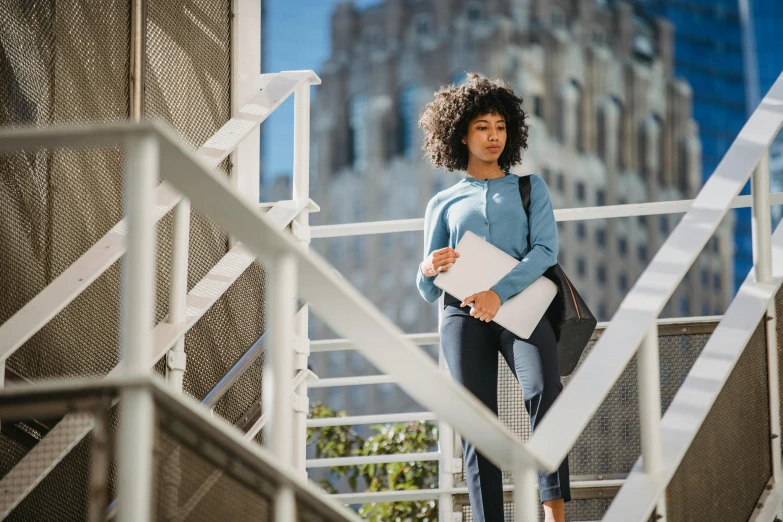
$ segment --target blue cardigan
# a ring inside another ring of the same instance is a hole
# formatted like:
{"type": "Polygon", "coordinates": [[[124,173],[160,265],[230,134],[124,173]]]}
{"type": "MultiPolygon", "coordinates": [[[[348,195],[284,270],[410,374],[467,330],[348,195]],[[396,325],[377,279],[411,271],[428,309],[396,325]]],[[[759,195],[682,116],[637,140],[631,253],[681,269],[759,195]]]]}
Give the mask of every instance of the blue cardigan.
{"type": "MultiPolygon", "coordinates": [[[[502,303],[523,290],[557,262],[558,246],[558,235],[548,188],[544,180],[535,175],[531,175],[530,224],[524,211],[519,193],[517,175],[507,173],[504,177],[486,180],[467,177],[451,187],[440,192],[431,199],[427,207],[424,220],[424,260],[435,250],[447,247],[454,248],[465,232],[469,230],[520,261],[512,270],[491,287],[498,295],[502,303]],[[530,244],[532,248],[528,249],[527,235],[528,227],[530,232],[530,244]]],[[[435,277],[426,277],[422,274],[420,263],[417,275],[417,286],[422,296],[429,302],[435,302],[443,291],[433,284],[435,277]]]]}

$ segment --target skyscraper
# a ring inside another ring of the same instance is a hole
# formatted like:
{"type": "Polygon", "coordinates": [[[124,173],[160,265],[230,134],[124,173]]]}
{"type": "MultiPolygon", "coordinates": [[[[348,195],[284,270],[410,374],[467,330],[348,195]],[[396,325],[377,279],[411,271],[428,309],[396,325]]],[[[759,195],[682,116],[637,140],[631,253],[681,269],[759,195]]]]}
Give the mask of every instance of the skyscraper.
{"type": "MultiPolygon", "coordinates": [[[[531,126],[529,145],[518,173],[536,172],[548,182],[555,209],[693,198],[702,184],[701,147],[692,114],[692,88],[673,74],[672,26],[667,20],[638,16],[629,2],[555,1],[386,0],[383,4],[363,10],[346,3],[338,6],[332,18],[332,53],[319,72],[323,81],[313,105],[312,195],[322,211],[311,216],[314,225],[423,217],[425,205],[434,194],[461,179],[462,174],[433,169],[421,156],[421,134],[416,125],[421,109],[441,85],[463,81],[466,70],[506,79],[524,99],[531,126]]],[[[560,260],[601,320],[608,320],[676,222],[676,215],[560,223],[560,260]]],[[[414,285],[415,270],[422,259],[421,232],[315,240],[312,246],[408,334],[436,331],[436,308],[421,299],[414,285]]],[[[731,229],[723,227],[670,302],[663,315],[685,316],[723,313],[731,285],[731,229]]],[[[335,389],[327,404],[348,406],[352,413],[360,414],[366,405],[376,414],[381,409],[373,391],[353,390],[342,403],[335,389]]],[[[362,372],[360,361],[330,360],[322,365],[312,358],[320,376],[327,377],[333,367],[362,372]]],[[[313,339],[325,337],[324,330],[311,331],[313,339]]]]}
{"type": "MultiPolygon", "coordinates": [[[[778,0],[695,0],[688,2],[673,0],[636,0],[637,4],[649,13],[669,18],[675,27],[675,73],[691,82],[694,92],[694,118],[699,123],[703,152],[703,174],[706,179],[712,173],[758,102],[766,93],[783,69],[783,51],[779,42],[779,28],[783,26],[783,3],[778,0]],[[744,2],[748,7],[748,22],[744,29],[740,8],[744,2]]],[[[734,284],[735,290],[742,283],[753,264],[751,216],[750,209],[738,209],[736,213],[735,236],[734,284]]],[[[783,191],[783,143],[779,139],[770,153],[772,190],[783,191]]],[[[774,208],[773,216],[780,220],[780,208],[774,208]]],[[[749,193],[749,185],[742,193],[749,193]]]]}

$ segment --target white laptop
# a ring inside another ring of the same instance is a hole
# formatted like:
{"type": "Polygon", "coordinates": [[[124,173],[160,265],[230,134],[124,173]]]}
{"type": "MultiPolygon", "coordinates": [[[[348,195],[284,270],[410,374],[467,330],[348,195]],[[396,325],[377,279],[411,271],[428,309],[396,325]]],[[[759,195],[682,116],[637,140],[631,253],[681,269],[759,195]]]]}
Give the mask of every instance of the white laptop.
{"type": "MultiPolygon", "coordinates": [[[[455,297],[462,300],[473,294],[490,289],[519,263],[519,261],[468,230],[463,236],[454,249],[461,255],[449,270],[438,275],[434,281],[435,285],[455,297]]],[[[522,339],[528,339],[538,324],[557,293],[557,285],[542,275],[523,291],[507,300],[499,309],[493,320],[522,339]]]]}

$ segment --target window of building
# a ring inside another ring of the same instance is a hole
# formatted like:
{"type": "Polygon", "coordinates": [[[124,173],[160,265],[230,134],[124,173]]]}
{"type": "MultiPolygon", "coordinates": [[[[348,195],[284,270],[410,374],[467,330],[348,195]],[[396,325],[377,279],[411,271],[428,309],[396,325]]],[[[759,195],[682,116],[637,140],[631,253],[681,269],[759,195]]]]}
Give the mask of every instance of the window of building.
{"type": "Polygon", "coordinates": [[[638,216],[638,218],[637,218],[639,226],[643,227],[641,228],[646,228],[647,226],[647,216],[638,216]]]}
{"type": "Polygon", "coordinates": [[[710,308],[708,304],[707,303],[703,303],[702,306],[701,312],[702,316],[709,316],[710,314],[710,308]]]}
{"type": "Polygon", "coordinates": [[[721,289],[721,279],[720,274],[714,274],[713,277],[713,287],[716,291],[720,291],[721,289]]]}
{"type": "Polygon", "coordinates": [[[378,27],[374,26],[366,26],[363,32],[363,38],[366,48],[370,50],[379,50],[382,46],[382,32],[378,27]]]}
{"type": "Polygon", "coordinates": [[[606,281],[606,267],[603,265],[598,265],[596,273],[597,281],[603,285],[606,281]]]}
{"type": "Polygon", "coordinates": [[[586,236],[586,225],[581,222],[576,224],[577,235],[579,239],[584,239],[586,236]]]}
{"type": "Polygon", "coordinates": [[[701,285],[706,288],[709,284],[709,275],[707,270],[702,270],[701,273],[701,285]]]}
{"type": "Polygon", "coordinates": [[[387,404],[391,403],[394,397],[395,385],[390,383],[384,383],[379,385],[378,386],[378,398],[382,404],[387,404]]]}
{"type": "Polygon", "coordinates": [[[576,96],[574,107],[575,113],[575,129],[576,133],[575,140],[575,147],[579,152],[583,152],[585,149],[584,118],[583,117],[585,109],[584,105],[585,101],[582,88],[580,84],[572,78],[571,83],[574,89],[576,96]]]}
{"type": "Polygon", "coordinates": [[[582,182],[578,182],[576,186],[576,191],[577,199],[581,202],[585,200],[586,195],[585,184],[582,182]]]}
{"type": "Polygon", "coordinates": [[[349,135],[350,155],[353,169],[360,172],[366,170],[367,166],[367,133],[366,116],[368,101],[367,95],[354,95],[349,102],[349,135]]]}
{"type": "Polygon", "coordinates": [[[663,215],[659,217],[659,229],[661,234],[665,236],[669,235],[669,229],[668,216],[663,215]]]}
{"type": "Polygon", "coordinates": [[[638,248],[638,258],[641,263],[646,263],[648,260],[648,251],[646,246],[641,244],[638,248]]]}
{"type": "Polygon", "coordinates": [[[414,147],[414,133],[416,128],[417,114],[416,98],[417,88],[414,84],[407,84],[400,88],[398,96],[398,109],[399,155],[411,160],[415,152],[414,147]]]}
{"type": "Polygon", "coordinates": [[[607,306],[605,302],[600,302],[598,306],[598,315],[597,320],[601,321],[605,321],[609,319],[607,306]]]}
{"type": "Polygon", "coordinates": [[[533,98],[533,105],[534,113],[538,118],[543,118],[543,100],[541,96],[535,95],[533,98]]]}
{"type": "Polygon", "coordinates": [[[579,257],[577,261],[577,271],[579,276],[583,278],[586,276],[586,263],[584,258],[580,257],[579,257]]]}
{"type": "Polygon", "coordinates": [[[601,247],[605,246],[606,242],[606,233],[604,229],[600,229],[596,231],[596,241],[597,245],[601,247]]]}
{"type": "Polygon", "coordinates": [[[596,191],[596,202],[597,206],[603,206],[606,204],[606,200],[605,191],[600,189],[596,191]]]}
{"type": "Polygon", "coordinates": [[[432,30],[432,20],[429,14],[423,13],[419,13],[414,19],[413,25],[415,32],[418,37],[422,37],[429,36],[432,30]]]}
{"type": "Polygon", "coordinates": [[[688,317],[690,308],[689,304],[689,300],[687,295],[681,295],[679,301],[679,313],[681,317],[688,317]]]}
{"type": "Polygon", "coordinates": [[[604,45],[605,41],[605,34],[603,28],[599,26],[594,26],[592,32],[592,39],[593,43],[600,46],[604,45]]]}
{"type": "Polygon", "coordinates": [[[478,2],[469,2],[465,8],[466,16],[469,21],[478,21],[482,19],[483,13],[481,6],[478,2]]]}
{"type": "Polygon", "coordinates": [[[628,278],[626,274],[620,274],[619,278],[618,279],[618,284],[620,292],[624,294],[628,291],[628,278]]]}
{"type": "Polygon", "coordinates": [[[542,177],[547,184],[547,185],[550,183],[551,179],[551,172],[548,168],[544,167],[543,169],[542,167],[542,177]]]}
{"type": "Polygon", "coordinates": [[[606,163],[608,159],[606,129],[606,110],[604,106],[599,106],[596,115],[596,124],[597,152],[600,159],[606,163]]]}
{"type": "Polygon", "coordinates": [[[566,23],[566,18],[564,13],[562,9],[558,6],[552,6],[550,11],[551,21],[553,28],[564,28],[566,23]]]}
{"type": "Polygon", "coordinates": [[[565,177],[563,173],[559,173],[557,177],[557,187],[558,189],[562,194],[565,190],[565,177]]]}
{"type": "Polygon", "coordinates": [[[625,144],[626,135],[625,130],[625,121],[626,119],[622,102],[616,97],[612,97],[612,102],[614,103],[617,116],[617,164],[619,169],[624,171],[627,167],[625,144]]]}
{"type": "Polygon", "coordinates": [[[566,267],[568,258],[566,254],[566,250],[562,248],[559,248],[558,257],[558,261],[560,265],[564,268],[566,267]]]}
{"type": "Polygon", "coordinates": [[[628,247],[627,239],[625,238],[619,238],[618,241],[618,250],[619,254],[623,256],[627,255],[628,247]]]}

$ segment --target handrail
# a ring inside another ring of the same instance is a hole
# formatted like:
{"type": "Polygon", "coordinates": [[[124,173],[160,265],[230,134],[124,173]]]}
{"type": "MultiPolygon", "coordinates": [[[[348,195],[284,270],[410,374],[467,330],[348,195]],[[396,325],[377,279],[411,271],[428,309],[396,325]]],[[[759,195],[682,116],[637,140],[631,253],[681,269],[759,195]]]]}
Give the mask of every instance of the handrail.
{"type": "MultiPolygon", "coordinates": [[[[51,319],[77,297],[125,253],[125,239],[127,223],[124,218],[22,308],[0,326],[0,363],[8,358],[51,319]]],[[[251,98],[242,108],[194,153],[213,169],[235,149],[239,144],[303,83],[320,84],[320,78],[312,71],[286,71],[270,75],[264,75],[262,90],[251,98]]],[[[82,139],[89,139],[92,146],[116,146],[128,132],[118,127],[107,128],[103,136],[96,136],[90,127],[62,127],[54,126],[41,129],[29,128],[19,128],[3,131],[4,135],[12,134],[20,140],[11,149],[0,146],[0,150],[16,150],[27,148],[24,144],[32,133],[46,143],[54,147],[78,146],[82,139]],[[63,129],[69,129],[70,139],[62,135],[63,129]]],[[[161,219],[180,201],[181,196],[173,191],[169,185],[163,183],[156,190],[156,221],[161,219]]],[[[162,157],[162,169],[168,168],[162,157]]]]}
{"type": "Polygon", "coordinates": [[[162,165],[161,177],[169,182],[223,229],[233,234],[264,261],[270,262],[282,255],[292,256],[298,266],[300,295],[314,307],[320,316],[336,330],[353,339],[361,345],[367,358],[379,369],[398,378],[402,387],[416,400],[429,409],[436,412],[476,445],[496,465],[533,465],[540,468],[540,463],[516,437],[492,412],[470,393],[438,370],[432,360],[404,338],[398,328],[384,316],[360,293],[333,273],[318,255],[303,250],[296,241],[278,229],[252,205],[242,200],[224,179],[220,178],[182,145],[176,135],[160,123],[124,123],[99,127],[79,128],[73,127],[0,131],[0,150],[8,151],[22,148],[95,146],[96,141],[105,144],[136,137],[153,136],[158,140],[162,165]]]}
{"type": "Polygon", "coordinates": [[[648,516],[657,498],[664,492],[722,389],[767,309],[769,301],[774,298],[783,280],[783,225],[779,225],[772,238],[773,252],[773,284],[757,282],[754,269],[747,277],[714,333],[706,344],[669,406],[661,421],[660,429],[663,446],[667,448],[661,472],[654,478],[640,472],[639,460],[604,517],[605,521],[624,522],[644,519],[648,516]]]}
{"type": "Polygon", "coordinates": [[[689,210],[667,239],[621,304],[610,324],[561,395],[530,439],[528,444],[531,450],[545,462],[547,469],[554,470],[566,456],[629,362],[670,297],[729,209],[735,197],[742,189],[764,153],[783,125],[783,75],[781,75],[749,119],[710,178],[706,182],[689,210]]]}
{"type": "MultiPolygon", "coordinates": [[[[635,217],[687,213],[695,200],[676,200],[670,201],[603,206],[554,209],[555,221],[560,222],[605,219],[610,218],[635,217]]],[[[329,238],[401,232],[424,231],[424,221],[422,217],[412,219],[390,220],[311,226],[311,238],[329,238]]],[[[751,207],[751,195],[735,196],[729,207],[734,209],[751,207]]],[[[770,200],[772,205],[783,205],[783,192],[770,193],[770,200]]]]}

